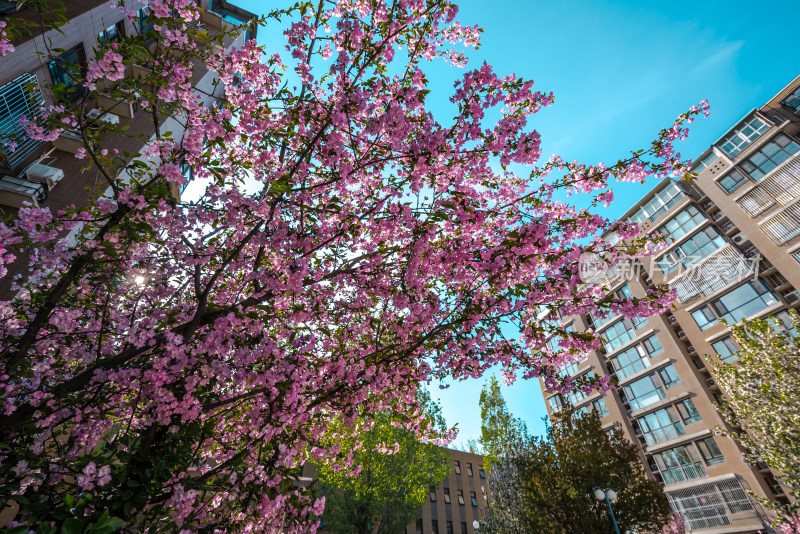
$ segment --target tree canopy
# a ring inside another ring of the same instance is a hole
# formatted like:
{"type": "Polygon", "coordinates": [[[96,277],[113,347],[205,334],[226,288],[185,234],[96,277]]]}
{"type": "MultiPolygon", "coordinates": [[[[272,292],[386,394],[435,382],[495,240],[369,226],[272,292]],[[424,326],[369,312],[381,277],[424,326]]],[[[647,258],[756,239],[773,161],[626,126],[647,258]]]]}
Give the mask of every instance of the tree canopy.
{"type": "MultiPolygon", "coordinates": [[[[193,0],[147,0],[148,11],[122,13],[142,28],[95,47],[85,68],[67,69],[72,79],[49,88],[58,102],[23,122],[27,137],[50,142],[70,129],[84,144],[76,153],[107,189],[88,206],[24,207],[0,222],[0,277],[22,273],[14,298],[0,302],[0,501],[19,505],[16,521],[40,534],[121,525],[139,532],[312,532],[325,504],[296,482],[307,460],[355,473],[354,452],[328,439],[333,428],[358,429],[355,421],[389,410],[403,415],[404,428],[420,433],[422,416],[416,397],[420,382],[477,377],[495,365],[551,381],[564,355],[542,347],[550,335],[562,335],[562,349],[590,350],[600,342],[571,334],[541,314],[609,309],[633,316],[652,316],[671,302],[669,290],[657,287],[642,299],[613,299],[580,284],[577,260],[583,252],[619,254],[647,251],[644,238],[625,248],[593,237],[611,229],[626,238],[636,235],[636,225],[611,221],[593,212],[594,206],[611,202],[613,181],[687,175],[689,168],[674,150],[689,123],[708,106],[693,106],[647,148],[609,165],[567,162],[556,156],[540,164],[541,138],[529,120],[554,97],[512,74],[498,74],[488,63],[465,69],[452,90],[453,118],[434,117],[428,110],[427,63],[440,60],[465,68],[468,49],[479,44],[480,29],[457,22],[458,6],[446,0],[304,0],[257,21],[268,29],[283,27],[286,48],[261,49],[253,39],[229,50],[224,45],[246,33],[227,22],[216,33],[198,23],[202,12],[193,0]],[[104,121],[87,114],[100,96],[136,104],[150,130],[136,131],[127,120],[104,121]],[[587,195],[592,207],[583,210],[553,198],[562,192],[587,195]],[[187,167],[201,192],[189,199],[175,194],[187,181],[187,167]],[[207,71],[215,75],[215,91],[194,85],[207,71]],[[509,340],[502,331],[511,324],[521,335],[509,340]]],[[[25,1],[42,23],[9,20],[0,30],[0,54],[19,54],[21,33],[62,29],[66,21],[49,0],[25,1]]],[[[2,138],[3,153],[15,151],[15,139],[2,138]]],[[[45,63],[62,52],[55,47],[43,50],[45,63]]]]}
{"type": "Polygon", "coordinates": [[[491,470],[493,501],[490,505],[490,516],[482,523],[481,532],[489,534],[534,534],[544,532],[556,534],[571,534],[582,532],[614,534],[613,524],[605,501],[598,501],[594,494],[594,487],[614,489],[619,498],[612,505],[621,532],[640,531],[660,531],[671,519],[670,507],[660,487],[646,476],[637,448],[617,432],[608,433],[603,429],[597,413],[579,414],[568,408],[554,419],[545,437],[532,437],[500,457],[491,470]]]}
{"type": "MultiPolygon", "coordinates": [[[[359,432],[357,439],[346,439],[342,444],[343,450],[354,450],[354,463],[360,467],[356,476],[328,466],[322,466],[318,473],[326,499],[326,509],[322,517],[323,529],[339,534],[396,534],[404,532],[406,526],[417,518],[418,510],[428,499],[430,487],[439,485],[452,469],[452,457],[448,450],[431,443],[420,442],[416,434],[400,427],[397,416],[390,412],[382,412],[377,415],[370,430],[359,432]]],[[[421,391],[420,405],[435,434],[446,435],[447,431],[439,406],[431,401],[427,392],[421,391]]]]}
{"type": "Polygon", "coordinates": [[[481,422],[481,434],[479,440],[482,452],[488,464],[493,464],[509,450],[515,450],[518,445],[529,438],[527,427],[521,419],[515,418],[509,410],[502,395],[499,382],[494,374],[482,388],[479,399],[481,422]]]}

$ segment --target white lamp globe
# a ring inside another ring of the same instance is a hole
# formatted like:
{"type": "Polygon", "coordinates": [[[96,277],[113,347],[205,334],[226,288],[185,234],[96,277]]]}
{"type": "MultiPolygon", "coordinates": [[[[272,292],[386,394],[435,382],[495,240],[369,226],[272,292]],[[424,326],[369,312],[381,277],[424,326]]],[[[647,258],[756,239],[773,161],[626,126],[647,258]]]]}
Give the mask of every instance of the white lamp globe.
{"type": "Polygon", "coordinates": [[[480,524],[478,520],[474,520],[472,524],[475,530],[479,529],[480,525],[480,524]]]}
{"type": "Polygon", "coordinates": [[[610,502],[616,502],[618,497],[616,492],[612,489],[609,489],[607,493],[610,502]]]}
{"type": "Polygon", "coordinates": [[[594,494],[597,499],[601,501],[605,499],[605,492],[602,488],[599,488],[595,489],[594,494]]]}

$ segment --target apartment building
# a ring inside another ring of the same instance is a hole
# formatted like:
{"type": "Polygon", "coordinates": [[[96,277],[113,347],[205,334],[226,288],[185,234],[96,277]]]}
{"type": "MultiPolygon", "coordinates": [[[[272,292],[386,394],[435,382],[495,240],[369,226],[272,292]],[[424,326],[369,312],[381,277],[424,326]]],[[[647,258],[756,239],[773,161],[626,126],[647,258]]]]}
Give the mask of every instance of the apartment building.
{"type": "Polygon", "coordinates": [[[722,319],[732,325],[746,318],[776,316],[789,328],[788,309],[799,305],[800,279],[800,76],[761,107],[752,110],[698,157],[693,170],[699,175],[692,183],[665,179],[624,214],[622,219],[638,222],[644,232],[666,235],[668,246],[657,254],[618,267],[606,282],[609,291],[625,297],[642,297],[653,284],[669,283],[678,296],[672,312],[650,318],[630,319],[619,316],[575,316],[562,318],[562,324],[574,330],[596,329],[603,341],[603,349],[561,369],[563,375],[581,376],[586,373],[615,377],[619,385],[603,395],[574,392],[566,396],[545,391],[546,402],[551,416],[567,401],[582,410],[596,410],[609,430],[623,432],[639,449],[648,474],[662,484],[673,510],[682,513],[692,533],[754,533],[767,528],[770,520],[748,491],[770,500],[787,501],[785,490],[765,465],[749,467],[736,443],[714,431],[725,424],[715,405],[724,396],[709,368],[707,354],[718,354],[727,361],[735,361],[738,349],[722,319]]]}
{"type": "MultiPolygon", "coordinates": [[[[106,47],[123,36],[142,34],[151,29],[153,23],[148,20],[148,8],[140,0],[125,0],[125,7],[137,14],[133,21],[107,0],[70,0],[64,2],[68,24],[44,34],[30,34],[14,42],[16,51],[0,58],[0,214],[12,214],[26,202],[55,210],[71,205],[85,206],[107,188],[97,170],[85,170],[86,162],[73,157],[83,142],[79,132],[67,130],[52,142],[41,142],[27,136],[19,122],[22,116],[30,117],[40,115],[42,106],[57,103],[59,98],[45,87],[61,83],[73,88],[59,97],[80,103],[86,91],[73,78],[85,71],[88,59],[94,56],[93,50],[106,47]],[[8,148],[12,139],[17,147],[12,151],[8,148]]],[[[85,103],[83,113],[102,134],[100,146],[136,154],[144,143],[141,136],[155,136],[152,114],[142,108],[130,80],[147,72],[147,65],[129,65],[124,80],[106,83],[97,97],[85,103]]],[[[223,48],[227,50],[255,37],[256,25],[251,22],[256,16],[223,0],[196,0],[203,11],[197,27],[213,37],[225,30],[239,29],[234,35],[224,37],[223,48]]],[[[207,106],[224,97],[223,89],[215,84],[215,74],[197,63],[192,81],[207,106]]],[[[18,11],[14,2],[0,2],[0,19],[10,16],[35,21],[38,16],[33,8],[24,6],[18,11]]],[[[159,123],[161,133],[171,131],[179,140],[183,127],[175,117],[161,117],[159,123]]],[[[12,298],[10,275],[0,281],[0,299],[12,298]]]]}
{"type": "Polygon", "coordinates": [[[487,516],[489,499],[491,495],[481,455],[450,449],[453,459],[453,469],[439,486],[430,488],[428,502],[424,505],[416,522],[406,527],[406,534],[475,534],[474,521],[480,522],[487,516]]]}

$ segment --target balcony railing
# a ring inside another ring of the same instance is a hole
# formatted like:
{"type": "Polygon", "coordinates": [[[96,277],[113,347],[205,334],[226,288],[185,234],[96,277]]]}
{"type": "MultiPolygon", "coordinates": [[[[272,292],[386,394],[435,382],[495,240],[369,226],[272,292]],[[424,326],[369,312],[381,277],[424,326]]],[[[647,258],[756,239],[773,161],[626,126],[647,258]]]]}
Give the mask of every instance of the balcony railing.
{"type": "Polygon", "coordinates": [[[693,480],[706,477],[707,473],[702,462],[696,462],[692,464],[674,467],[660,472],[663,480],[666,485],[684,482],[689,480],[693,480]]]}
{"type": "Polygon", "coordinates": [[[20,119],[24,116],[30,120],[41,116],[44,104],[37,78],[34,74],[23,74],[0,88],[0,166],[10,169],[14,169],[20,165],[37,150],[42,142],[28,137],[20,123],[20,119]],[[14,144],[16,148],[12,151],[8,148],[14,144]]]}
{"type": "Polygon", "coordinates": [[[788,244],[793,242],[800,238],[800,204],[795,203],[763,223],[759,226],[775,244],[780,245],[788,244]]]}
{"type": "Polygon", "coordinates": [[[738,252],[730,245],[724,245],[719,251],[703,261],[689,267],[684,275],[671,283],[676,290],[678,299],[682,302],[686,302],[699,295],[706,296],[710,295],[730,284],[752,275],[755,267],[754,262],[748,259],[738,252]]]}

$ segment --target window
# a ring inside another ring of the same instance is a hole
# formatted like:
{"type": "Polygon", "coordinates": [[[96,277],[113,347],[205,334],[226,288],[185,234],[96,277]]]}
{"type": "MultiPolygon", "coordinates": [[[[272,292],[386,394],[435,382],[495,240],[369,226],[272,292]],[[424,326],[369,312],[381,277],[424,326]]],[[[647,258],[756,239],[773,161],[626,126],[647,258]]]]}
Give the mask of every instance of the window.
{"type": "Polygon", "coordinates": [[[439,534],[439,527],[438,520],[434,520],[436,519],[432,520],[432,530],[433,534],[439,534]]]}
{"type": "Polygon", "coordinates": [[[629,403],[633,411],[648,406],[665,398],[664,388],[661,380],[666,377],[670,382],[670,386],[674,385],[680,382],[671,364],[656,372],[652,373],[623,387],[622,391],[625,401],[629,403]]]}
{"type": "Polygon", "coordinates": [[[461,534],[468,534],[467,525],[465,522],[461,522],[461,534]]]}
{"type": "Polygon", "coordinates": [[[658,265],[664,274],[668,274],[672,272],[680,266],[687,268],[708,256],[725,245],[726,243],[725,239],[714,226],[709,226],[695,234],[684,242],[677,246],[657,260],[658,265]]]}
{"type": "Polygon", "coordinates": [[[698,162],[696,162],[692,170],[694,172],[698,174],[713,164],[718,158],[717,154],[713,151],[707,156],[698,162]]]}
{"type": "Polygon", "coordinates": [[[723,319],[730,325],[737,323],[742,319],[753,315],[779,301],[759,279],[744,284],[692,313],[693,318],[702,331],[716,324],[718,319],[723,319]]]}
{"type": "Polygon", "coordinates": [[[787,106],[796,111],[800,109],[800,86],[795,91],[783,100],[782,103],[787,106]]]}
{"type": "Polygon", "coordinates": [[[563,407],[563,400],[561,394],[555,394],[547,399],[552,413],[560,411],[563,407]]]}
{"type": "Polygon", "coordinates": [[[467,463],[467,472],[468,476],[472,477],[473,475],[472,463],[467,463]]]}
{"type": "Polygon", "coordinates": [[[672,365],[669,365],[659,370],[658,373],[665,387],[669,389],[675,385],[680,384],[681,381],[672,365]]]}
{"type": "Polygon", "coordinates": [[[731,157],[735,156],[767,130],[770,127],[754,115],[751,115],[740,124],[720,142],[719,147],[731,157]]]}
{"type": "Polygon", "coordinates": [[[562,378],[575,375],[578,371],[579,365],[585,361],[584,359],[580,361],[575,361],[569,362],[558,368],[557,374],[562,378]]]}
{"type": "Polygon", "coordinates": [[[450,495],[449,488],[445,487],[444,489],[443,487],[444,495],[444,501],[446,504],[450,504],[451,503],[451,499],[450,495]]]}
{"type": "MultiPolygon", "coordinates": [[[[598,328],[604,325],[617,317],[619,314],[612,313],[606,310],[602,311],[597,311],[590,313],[590,317],[593,324],[598,328]]],[[[613,296],[618,299],[632,299],[634,296],[628,285],[626,284],[614,292],[613,296]]],[[[639,317],[633,320],[634,327],[637,328],[647,320],[639,317]]]]}
{"type": "Polygon", "coordinates": [[[57,90],[58,96],[65,98],[69,101],[74,102],[82,98],[86,91],[85,87],[80,83],[83,78],[83,74],[87,66],[87,62],[83,44],[81,43],[62,54],[48,63],[49,69],[54,85],[63,85],[63,90],[57,90]]]}
{"type": "Polygon", "coordinates": [[[671,406],[654,412],[637,419],[636,422],[640,428],[647,445],[652,445],[676,438],[685,434],[685,430],[679,420],[677,413],[671,406]]]}
{"type": "Polygon", "coordinates": [[[149,6],[145,6],[138,10],[136,18],[137,18],[138,31],[141,36],[153,30],[154,28],[154,24],[153,20],[149,18],[150,12],[149,6]]]}
{"type": "Polygon", "coordinates": [[[758,180],[774,169],[793,154],[800,150],[800,145],[785,134],[779,133],[769,142],[740,165],[753,179],[758,180]]]}
{"type": "Polygon", "coordinates": [[[477,507],[478,506],[478,502],[476,496],[476,492],[472,491],[470,493],[471,502],[473,507],[477,507]]]}
{"type": "Polygon", "coordinates": [[[694,205],[690,205],[657,229],[656,232],[661,235],[677,240],[690,233],[698,226],[708,220],[694,205]]]}
{"type": "Polygon", "coordinates": [[[670,182],[667,186],[658,193],[646,204],[635,213],[630,219],[631,222],[641,222],[645,220],[654,221],[685,196],[679,187],[674,182],[670,182]]]}
{"type": "Polygon", "coordinates": [[[635,328],[630,319],[625,318],[617,322],[599,333],[603,342],[606,352],[612,352],[618,348],[632,340],[635,336],[634,332],[635,328]]]}
{"type": "Polygon", "coordinates": [[[432,502],[436,502],[437,500],[436,491],[436,487],[432,485],[429,487],[429,491],[430,501],[432,502]]]}
{"type": "Polygon", "coordinates": [[[709,466],[714,464],[724,462],[724,457],[721,452],[713,437],[709,437],[696,442],[697,446],[704,461],[709,466]]]}
{"type": "Polygon", "coordinates": [[[419,517],[416,521],[416,534],[423,534],[423,519],[419,517]]]}
{"type": "Polygon", "coordinates": [[[663,347],[655,336],[651,336],[642,342],[624,351],[610,360],[608,364],[610,368],[611,373],[615,375],[618,380],[622,380],[650,366],[650,358],[655,355],[663,352],[663,347]]]}
{"type": "MultiPolygon", "coordinates": [[[[568,401],[572,406],[576,405],[588,397],[587,393],[582,389],[578,387],[574,387],[571,391],[565,393],[568,401]]],[[[589,373],[585,373],[580,379],[584,377],[588,377],[589,373]]]]}
{"type": "MultiPolygon", "coordinates": [[[[560,350],[559,342],[563,339],[557,335],[553,336],[546,341],[550,349],[554,352],[560,350]]],[[[572,323],[564,327],[564,331],[568,333],[574,331],[574,324],[572,323]]]]}
{"type": "Polygon", "coordinates": [[[791,337],[798,337],[798,332],[793,326],[793,322],[788,310],[782,310],[774,315],[772,318],[777,320],[782,324],[782,328],[777,328],[774,324],[774,320],[770,323],[775,331],[779,333],[783,333],[787,334],[791,337]]]}
{"type": "Polygon", "coordinates": [[[0,166],[10,169],[17,167],[40,146],[41,142],[28,137],[20,123],[20,119],[23,115],[32,120],[41,116],[44,103],[40,90],[37,77],[32,74],[25,74],[0,87],[0,142],[3,146],[0,152],[0,166]],[[16,149],[12,152],[4,147],[10,142],[16,143],[16,149]]]}
{"type": "Polygon", "coordinates": [[[738,356],[739,349],[736,345],[731,337],[727,336],[719,341],[712,343],[712,347],[719,357],[725,362],[729,363],[736,360],[738,356]]]}
{"type": "Polygon", "coordinates": [[[665,484],[673,484],[701,478],[707,476],[705,468],[696,455],[696,453],[691,446],[680,446],[654,454],[654,459],[665,484]]]}
{"type": "Polygon", "coordinates": [[[120,40],[124,35],[124,21],[121,20],[98,33],[98,42],[102,45],[106,45],[120,40]]]}
{"type": "Polygon", "coordinates": [[[447,534],[454,534],[453,526],[453,522],[451,521],[447,521],[446,524],[446,530],[447,534]]]}
{"type": "Polygon", "coordinates": [[[461,473],[460,461],[458,460],[454,460],[454,468],[455,474],[460,475],[461,473]]]}
{"type": "Polygon", "coordinates": [[[592,406],[594,410],[600,418],[602,418],[608,415],[609,411],[606,404],[604,399],[602,398],[596,400],[592,402],[592,406]]]}
{"type": "Polygon", "coordinates": [[[465,503],[464,499],[463,490],[457,490],[458,494],[457,496],[459,505],[464,505],[465,503]]]}
{"type": "Polygon", "coordinates": [[[721,178],[717,181],[718,185],[727,192],[731,193],[748,181],[747,177],[737,169],[733,169],[733,170],[721,178]]]}
{"type": "Polygon", "coordinates": [[[692,400],[690,399],[685,399],[685,400],[678,402],[675,406],[685,425],[701,420],[701,417],[692,400]]]}
{"type": "Polygon", "coordinates": [[[486,479],[486,478],[485,472],[482,465],[479,465],[479,475],[481,479],[486,479]]]}

